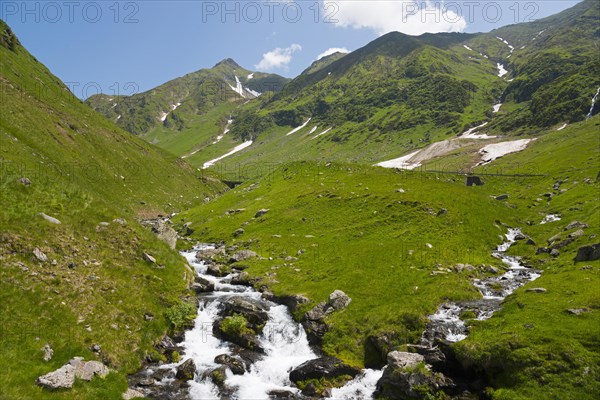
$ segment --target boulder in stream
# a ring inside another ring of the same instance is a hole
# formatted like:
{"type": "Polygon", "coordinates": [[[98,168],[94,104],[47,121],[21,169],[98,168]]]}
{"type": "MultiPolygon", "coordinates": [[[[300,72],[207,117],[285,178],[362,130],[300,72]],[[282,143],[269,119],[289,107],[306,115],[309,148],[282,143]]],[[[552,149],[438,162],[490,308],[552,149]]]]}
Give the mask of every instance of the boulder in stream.
{"type": "Polygon", "coordinates": [[[425,398],[427,393],[434,394],[439,391],[453,386],[453,382],[441,373],[431,371],[430,367],[425,362],[425,357],[419,354],[396,351],[388,353],[388,362],[387,367],[377,384],[375,395],[377,397],[383,397],[394,400],[402,400],[414,398],[419,399],[425,398]]]}
{"type": "Polygon", "coordinates": [[[305,362],[291,371],[289,377],[291,381],[295,383],[305,381],[311,379],[315,379],[328,378],[326,379],[336,378],[344,376],[349,376],[353,378],[360,373],[360,369],[344,364],[340,359],[333,357],[328,356],[310,360],[305,362]]]}

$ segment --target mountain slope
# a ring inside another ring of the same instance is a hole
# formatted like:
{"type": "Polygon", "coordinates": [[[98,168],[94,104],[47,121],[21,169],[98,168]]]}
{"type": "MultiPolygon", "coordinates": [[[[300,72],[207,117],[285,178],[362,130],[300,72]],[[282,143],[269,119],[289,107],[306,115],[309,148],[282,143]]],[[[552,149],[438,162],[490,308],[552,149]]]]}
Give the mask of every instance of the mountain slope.
{"type": "MultiPolygon", "coordinates": [[[[231,133],[241,140],[255,139],[252,146],[228,158],[223,164],[272,163],[281,160],[338,160],[376,163],[407,154],[435,142],[451,138],[485,122],[488,126],[479,130],[493,136],[536,136],[551,126],[585,120],[600,83],[600,61],[597,53],[599,4],[593,1],[584,1],[571,9],[539,21],[505,27],[489,33],[473,35],[449,34],[430,34],[414,37],[395,32],[381,37],[366,46],[327,64],[326,68],[310,68],[291,82],[279,93],[244,106],[234,112],[231,133]],[[309,124],[288,136],[291,130],[303,124],[311,117],[309,124]]],[[[591,115],[596,114],[600,108],[596,106],[591,115]]]]}
{"type": "Polygon", "coordinates": [[[153,344],[171,327],[164,313],[188,294],[187,285],[192,275],[179,255],[137,222],[138,218],[156,218],[157,214],[168,214],[199,203],[223,190],[224,186],[215,179],[198,176],[193,169],[173,156],[124,131],[92,110],[72,95],[66,86],[24,49],[6,24],[0,20],[0,160],[1,164],[0,305],[0,358],[9,366],[0,372],[2,398],[47,398],[60,399],[119,398],[127,386],[126,375],[136,370],[145,356],[151,353],[153,344]],[[75,356],[104,361],[113,371],[106,379],[87,384],[77,383],[73,390],[50,394],[34,384],[37,377],[56,369],[75,356]],[[52,360],[44,362],[42,349],[47,343],[55,351],[52,360]],[[152,254],[157,263],[151,264],[142,259],[143,253],[152,254]],[[93,343],[101,346],[101,351],[91,351],[93,343]]]}
{"type": "MultiPolygon", "coordinates": [[[[529,127],[544,127],[563,122],[573,122],[583,120],[590,110],[590,103],[600,84],[600,59],[598,55],[598,44],[600,40],[600,4],[592,0],[586,0],[556,15],[529,23],[515,25],[504,27],[474,39],[468,43],[474,50],[483,52],[504,65],[508,71],[507,79],[509,83],[502,95],[502,102],[516,105],[511,115],[494,122],[491,127],[497,126],[504,132],[518,130],[529,127]]],[[[594,115],[600,110],[596,109],[592,114],[594,115]]]]}
{"type": "MultiPolygon", "coordinates": [[[[170,81],[147,92],[126,96],[95,95],[86,100],[87,104],[133,134],[137,135],[178,156],[182,156],[210,145],[224,129],[230,114],[236,107],[265,93],[279,91],[288,80],[278,75],[247,71],[231,59],[227,59],[216,64],[213,68],[200,70],[170,81]]],[[[226,143],[232,142],[227,138],[226,143]]],[[[216,147],[223,147],[224,143],[216,147]]]]}
{"type": "MultiPolygon", "coordinates": [[[[510,248],[511,254],[521,256],[525,264],[543,272],[541,277],[507,297],[503,310],[487,321],[466,320],[473,335],[455,345],[456,355],[468,373],[469,382],[476,382],[487,397],[497,399],[595,398],[600,393],[599,308],[600,261],[573,262],[579,247],[596,243],[600,234],[598,190],[600,116],[558,130],[549,130],[520,153],[507,155],[491,164],[475,168],[472,173],[483,178],[484,186],[466,187],[464,174],[454,172],[398,171],[346,163],[299,162],[280,165],[261,178],[254,177],[214,201],[180,214],[175,221],[204,227],[193,235],[199,241],[220,242],[257,252],[262,257],[243,261],[245,271],[258,280],[250,280],[258,290],[282,296],[302,294],[311,300],[295,314],[299,318],[334,290],[342,290],[353,299],[347,310],[328,316],[329,332],[324,336],[324,351],[352,364],[374,366],[381,357],[372,346],[373,338],[384,337],[387,351],[418,343],[427,317],[442,303],[482,298],[472,283],[504,268],[500,260],[491,256],[509,227],[519,227],[532,241],[521,240],[510,248]],[[575,220],[588,225],[580,232],[566,227],[575,220]],[[537,250],[564,241],[557,253],[537,250]],[[548,214],[559,215],[562,220],[542,223],[548,214]],[[566,310],[574,308],[586,310],[579,317],[566,310]],[[269,209],[264,215],[254,217],[259,209],[269,209]],[[527,291],[539,287],[545,290],[542,294],[527,291]],[[507,200],[497,200],[499,193],[508,195],[507,200]]],[[[453,154],[446,163],[442,157],[440,164],[461,166],[453,154]]],[[[450,398],[438,393],[436,398],[450,398]]]]}

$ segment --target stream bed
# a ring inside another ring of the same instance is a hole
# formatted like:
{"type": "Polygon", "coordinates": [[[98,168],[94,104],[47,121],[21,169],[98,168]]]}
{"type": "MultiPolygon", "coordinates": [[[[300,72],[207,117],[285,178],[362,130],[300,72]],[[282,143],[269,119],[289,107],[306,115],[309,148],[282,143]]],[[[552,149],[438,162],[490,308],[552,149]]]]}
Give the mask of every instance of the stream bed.
{"type": "MultiPolygon", "coordinates": [[[[149,367],[136,375],[148,377],[145,383],[153,383],[144,389],[144,393],[153,398],[208,400],[235,399],[243,400],[276,399],[305,399],[299,389],[290,382],[289,373],[292,369],[319,356],[310,346],[303,326],[293,320],[286,306],[264,299],[261,293],[248,286],[232,284],[236,274],[218,277],[207,274],[208,266],[197,258],[197,253],[215,249],[213,245],[199,244],[193,250],[181,253],[200,278],[214,285],[214,291],[199,294],[199,308],[194,327],[185,333],[185,337],[179,345],[182,351],[182,362],[149,367]],[[219,313],[223,303],[239,298],[256,303],[268,313],[268,319],[258,340],[260,352],[249,351],[218,337],[213,331],[215,321],[221,319],[219,313]],[[191,357],[196,367],[194,379],[187,382],[189,386],[177,384],[175,376],[178,367],[191,357]],[[216,358],[224,354],[244,364],[245,368],[235,374],[221,363],[216,362],[216,358]],[[217,382],[211,378],[211,373],[219,369],[225,374],[222,380],[217,382]]],[[[538,278],[539,272],[523,266],[519,258],[505,254],[521,231],[517,229],[509,229],[505,240],[492,254],[506,265],[506,273],[473,282],[483,295],[480,300],[442,304],[431,316],[421,339],[420,345],[433,348],[438,340],[457,342],[467,337],[468,329],[460,315],[470,310],[477,320],[486,320],[499,309],[504,298],[523,285],[538,278]]],[[[340,388],[333,389],[327,398],[339,400],[355,400],[372,398],[384,370],[365,369],[353,379],[340,388]]]]}

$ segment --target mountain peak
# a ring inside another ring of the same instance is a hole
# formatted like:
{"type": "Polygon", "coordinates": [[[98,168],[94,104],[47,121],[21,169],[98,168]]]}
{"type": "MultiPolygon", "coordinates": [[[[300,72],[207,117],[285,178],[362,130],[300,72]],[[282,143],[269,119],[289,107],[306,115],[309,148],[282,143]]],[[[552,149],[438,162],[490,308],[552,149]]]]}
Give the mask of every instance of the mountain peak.
{"type": "Polygon", "coordinates": [[[214,67],[223,66],[228,66],[228,67],[244,69],[243,67],[236,63],[236,61],[231,58],[226,58],[215,65],[214,67]]]}

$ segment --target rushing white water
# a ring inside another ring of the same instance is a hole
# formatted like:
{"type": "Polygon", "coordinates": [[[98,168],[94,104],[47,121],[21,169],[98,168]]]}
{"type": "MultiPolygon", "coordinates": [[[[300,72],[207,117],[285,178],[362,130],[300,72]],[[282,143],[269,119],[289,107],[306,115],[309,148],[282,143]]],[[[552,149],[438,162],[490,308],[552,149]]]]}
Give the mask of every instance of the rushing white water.
{"type": "MultiPolygon", "coordinates": [[[[218,317],[219,303],[231,297],[241,297],[260,301],[269,307],[268,315],[269,319],[259,339],[260,346],[265,350],[265,355],[251,366],[249,371],[241,375],[235,375],[227,368],[225,385],[235,391],[230,397],[241,400],[253,399],[269,399],[269,391],[281,390],[293,393],[299,393],[298,389],[292,385],[289,379],[289,372],[304,362],[318,357],[310,347],[303,327],[292,319],[286,307],[261,299],[261,293],[256,292],[253,288],[230,284],[233,275],[219,278],[206,274],[207,266],[196,258],[196,252],[215,248],[211,245],[202,245],[191,251],[181,253],[199,276],[215,284],[215,291],[200,296],[200,305],[194,328],[187,332],[182,346],[184,350],[182,360],[193,359],[197,369],[195,379],[189,382],[190,386],[189,393],[192,399],[219,399],[223,398],[215,384],[208,378],[203,378],[203,373],[222,366],[214,362],[215,357],[222,354],[236,356],[229,344],[213,335],[213,324],[218,317]]],[[[382,376],[382,371],[367,369],[341,388],[334,389],[332,399],[340,400],[363,399],[371,398],[378,380],[382,376]]],[[[177,368],[176,364],[165,367],[177,368]]]]}
{"type": "Polygon", "coordinates": [[[336,388],[332,390],[332,396],[328,399],[335,400],[362,400],[371,398],[376,388],[376,384],[383,374],[382,370],[365,369],[351,381],[341,388],[336,388]]]}
{"type": "Polygon", "coordinates": [[[500,306],[500,302],[518,288],[540,277],[539,273],[522,265],[520,257],[505,254],[521,233],[520,229],[509,229],[505,236],[506,240],[491,254],[499,259],[509,268],[504,274],[481,280],[474,280],[474,286],[478,288],[482,295],[482,299],[477,301],[460,303],[445,303],[434,314],[430,316],[428,325],[421,342],[432,346],[436,336],[441,336],[451,342],[461,341],[467,337],[467,328],[460,315],[467,311],[474,312],[476,320],[485,320],[491,317],[500,306]]]}
{"type": "Polygon", "coordinates": [[[591,118],[592,116],[597,99],[600,94],[600,86],[592,99],[592,101],[589,113],[586,115],[586,119],[591,118]]]}

